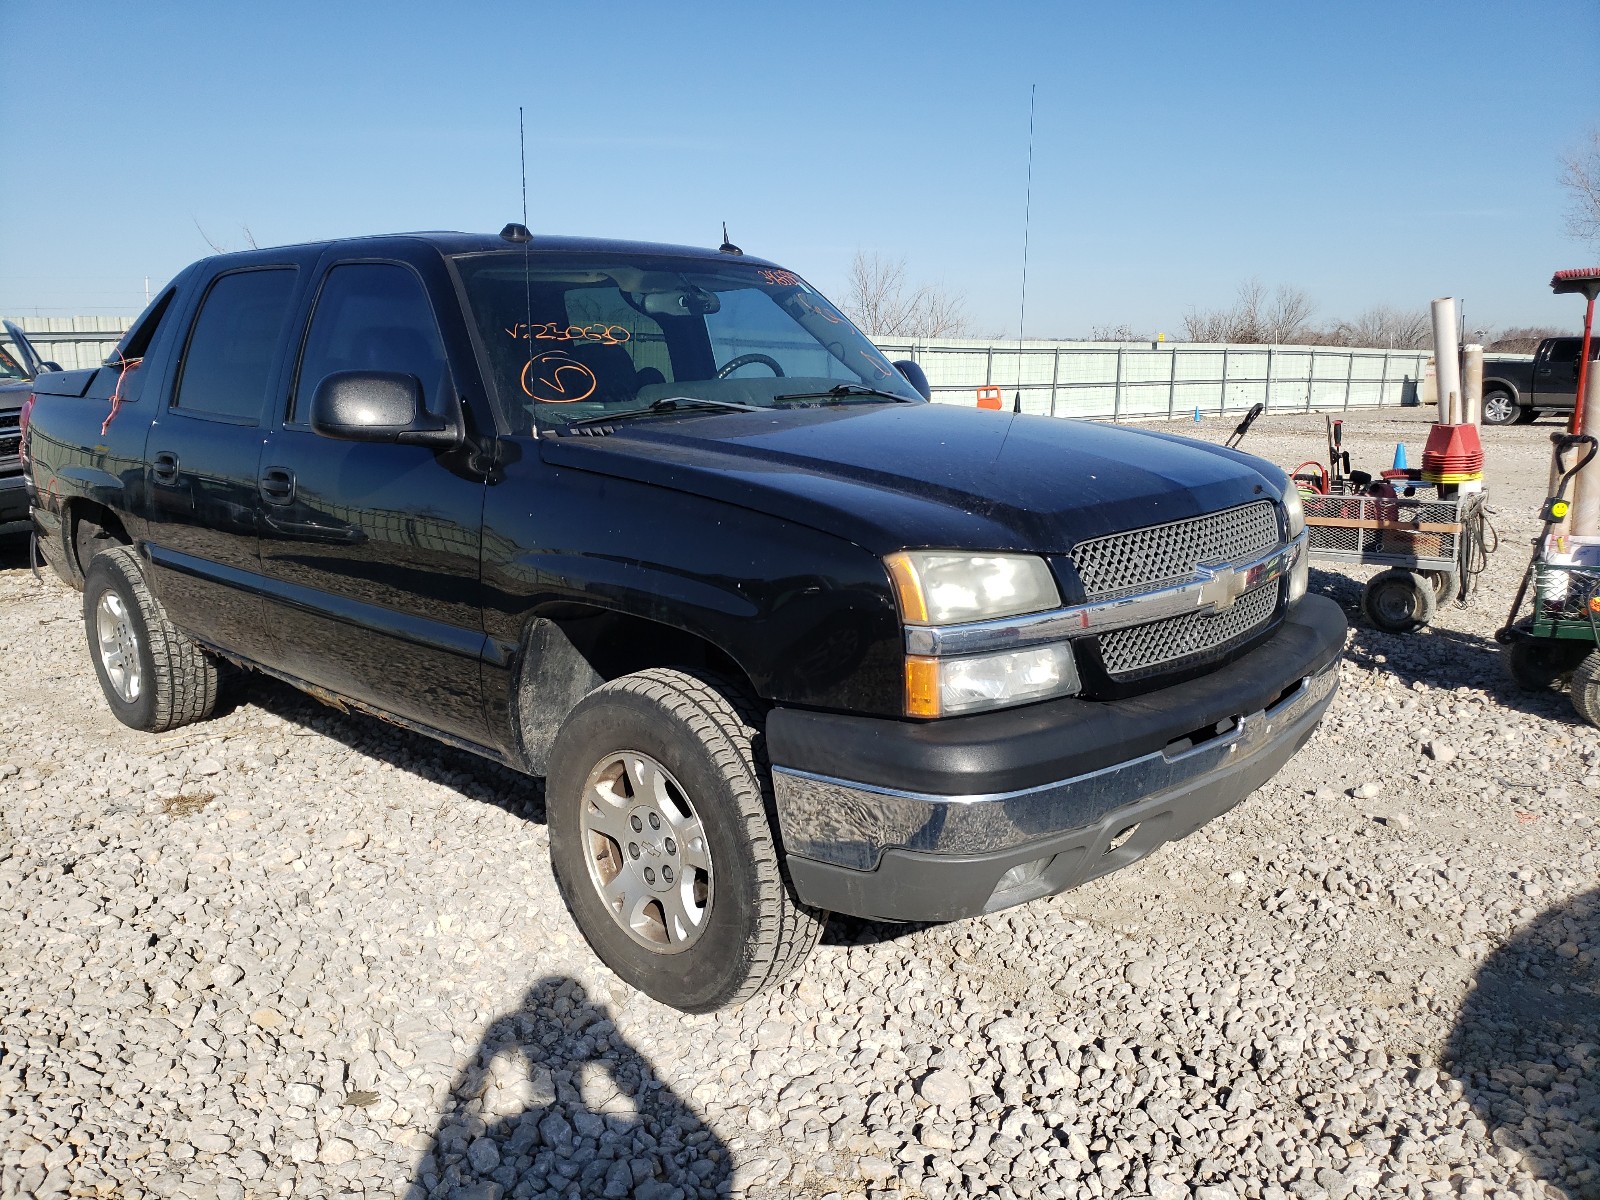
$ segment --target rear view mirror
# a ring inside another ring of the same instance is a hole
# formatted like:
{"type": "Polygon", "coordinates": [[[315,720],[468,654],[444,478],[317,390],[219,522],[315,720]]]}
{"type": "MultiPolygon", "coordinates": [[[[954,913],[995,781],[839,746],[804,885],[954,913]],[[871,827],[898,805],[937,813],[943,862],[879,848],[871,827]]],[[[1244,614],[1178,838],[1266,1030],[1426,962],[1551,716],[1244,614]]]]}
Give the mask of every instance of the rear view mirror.
{"type": "Polygon", "coordinates": [[[333,373],[322,380],[313,396],[310,419],[314,432],[335,439],[370,442],[416,444],[450,449],[463,441],[460,426],[425,412],[421,383],[414,375],[371,371],[351,371],[333,373]]]}
{"type": "Polygon", "coordinates": [[[911,360],[896,360],[892,364],[925,400],[931,401],[931,389],[924,371],[919,364],[911,360]]]}

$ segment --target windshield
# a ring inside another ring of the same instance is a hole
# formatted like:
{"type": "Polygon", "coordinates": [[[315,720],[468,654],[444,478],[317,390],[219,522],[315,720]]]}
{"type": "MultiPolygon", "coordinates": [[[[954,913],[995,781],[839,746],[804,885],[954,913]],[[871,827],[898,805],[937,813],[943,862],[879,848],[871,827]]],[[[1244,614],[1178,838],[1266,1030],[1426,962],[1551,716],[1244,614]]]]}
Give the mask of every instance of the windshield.
{"type": "Polygon", "coordinates": [[[668,411],[683,411],[686,399],[768,408],[803,403],[922,401],[920,396],[877,349],[819,294],[791,272],[735,261],[724,263],[678,258],[610,258],[534,255],[512,251],[459,257],[456,261],[487,359],[500,412],[513,432],[520,433],[659,405],[668,411]]]}
{"type": "Polygon", "coordinates": [[[22,364],[23,356],[8,334],[0,332],[0,381],[26,380],[32,378],[22,364]]]}

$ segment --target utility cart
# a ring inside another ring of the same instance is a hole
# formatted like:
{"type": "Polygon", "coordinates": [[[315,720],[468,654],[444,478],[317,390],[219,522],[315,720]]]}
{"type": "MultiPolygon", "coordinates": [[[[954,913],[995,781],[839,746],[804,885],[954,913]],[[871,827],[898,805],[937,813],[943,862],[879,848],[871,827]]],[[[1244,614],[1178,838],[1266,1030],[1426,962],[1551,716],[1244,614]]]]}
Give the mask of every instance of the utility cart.
{"type": "Polygon", "coordinates": [[[1481,547],[1486,493],[1448,487],[1449,496],[1440,496],[1440,487],[1408,479],[1390,480],[1394,495],[1376,495],[1355,491],[1302,494],[1311,560],[1386,567],[1363,587],[1362,611],[1375,627],[1390,632],[1410,632],[1430,624],[1439,605],[1455,597],[1466,598],[1482,564],[1473,557],[1481,547]]]}

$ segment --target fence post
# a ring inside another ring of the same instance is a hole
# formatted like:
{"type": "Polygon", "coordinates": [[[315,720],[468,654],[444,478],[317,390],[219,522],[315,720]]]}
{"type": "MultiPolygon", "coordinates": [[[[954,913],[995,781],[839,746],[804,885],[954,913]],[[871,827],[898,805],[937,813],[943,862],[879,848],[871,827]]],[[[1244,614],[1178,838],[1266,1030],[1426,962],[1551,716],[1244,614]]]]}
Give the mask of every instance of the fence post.
{"type": "Polygon", "coordinates": [[[1226,409],[1226,389],[1228,384],[1229,368],[1229,348],[1225,345],[1223,351],[1223,358],[1221,382],[1219,400],[1219,414],[1224,413],[1226,409]]]}
{"type": "Polygon", "coordinates": [[[1315,364],[1316,352],[1313,348],[1310,354],[1308,372],[1305,411],[1310,413],[1312,405],[1312,395],[1315,379],[1315,364]]]}
{"type": "Polygon", "coordinates": [[[985,386],[991,385],[993,381],[993,358],[994,350],[992,345],[987,348],[986,361],[985,386]]]}
{"type": "Polygon", "coordinates": [[[1355,351],[1348,351],[1346,387],[1343,408],[1348,412],[1352,385],[1354,360],[1356,356],[1355,351]]]}
{"type": "Polygon", "coordinates": [[[1390,362],[1390,351],[1386,349],[1384,354],[1380,384],[1380,390],[1378,400],[1379,407],[1383,406],[1386,402],[1387,380],[1390,362]]]}
{"type": "Polygon", "coordinates": [[[1120,345],[1117,350],[1116,367],[1116,375],[1114,387],[1114,396],[1113,417],[1114,423],[1120,420],[1120,408],[1123,374],[1123,367],[1124,349],[1120,345]]]}
{"type": "Polygon", "coordinates": [[[1269,345],[1267,349],[1267,363],[1265,383],[1263,398],[1263,413],[1270,413],[1271,390],[1272,384],[1274,357],[1274,348],[1269,345]]]}
{"type": "Polygon", "coordinates": [[[1061,348],[1059,344],[1054,347],[1050,399],[1049,416],[1056,416],[1058,380],[1061,355],[1061,348]]]}
{"type": "Polygon", "coordinates": [[[1175,413],[1175,392],[1178,358],[1178,348],[1174,346],[1170,349],[1171,361],[1170,365],[1169,388],[1168,421],[1174,419],[1175,413]]]}

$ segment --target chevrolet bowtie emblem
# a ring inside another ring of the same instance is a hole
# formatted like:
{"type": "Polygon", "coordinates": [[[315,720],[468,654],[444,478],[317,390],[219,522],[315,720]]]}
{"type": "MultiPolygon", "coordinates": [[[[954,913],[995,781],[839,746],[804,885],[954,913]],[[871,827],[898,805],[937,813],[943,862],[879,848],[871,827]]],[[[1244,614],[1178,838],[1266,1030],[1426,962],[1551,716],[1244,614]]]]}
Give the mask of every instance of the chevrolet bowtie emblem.
{"type": "Polygon", "coordinates": [[[1196,569],[1201,578],[1198,607],[1216,612],[1225,611],[1249,588],[1253,571],[1239,570],[1226,566],[1209,567],[1202,565],[1196,569]]]}

